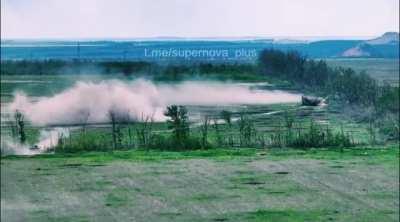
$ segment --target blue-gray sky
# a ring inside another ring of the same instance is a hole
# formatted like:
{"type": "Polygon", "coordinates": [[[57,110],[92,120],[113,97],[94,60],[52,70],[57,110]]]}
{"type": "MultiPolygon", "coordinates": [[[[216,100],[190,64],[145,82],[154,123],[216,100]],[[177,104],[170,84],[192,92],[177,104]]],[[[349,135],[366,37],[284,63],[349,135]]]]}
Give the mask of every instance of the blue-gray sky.
{"type": "Polygon", "coordinates": [[[399,31],[399,4],[398,0],[1,0],[1,38],[125,38],[167,36],[190,37],[227,37],[258,36],[262,37],[285,36],[373,36],[380,35],[387,31],[399,31]]]}

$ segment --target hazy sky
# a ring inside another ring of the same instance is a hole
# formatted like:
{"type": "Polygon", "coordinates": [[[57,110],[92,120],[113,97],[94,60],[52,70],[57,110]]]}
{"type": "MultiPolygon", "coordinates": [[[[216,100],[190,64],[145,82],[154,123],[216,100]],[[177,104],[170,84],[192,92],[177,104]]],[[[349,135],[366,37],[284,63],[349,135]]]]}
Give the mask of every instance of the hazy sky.
{"type": "Polygon", "coordinates": [[[195,37],[225,37],[254,36],[375,36],[380,35],[387,31],[399,31],[399,4],[398,0],[1,0],[1,38],[104,38],[108,37],[121,38],[166,36],[195,37]]]}

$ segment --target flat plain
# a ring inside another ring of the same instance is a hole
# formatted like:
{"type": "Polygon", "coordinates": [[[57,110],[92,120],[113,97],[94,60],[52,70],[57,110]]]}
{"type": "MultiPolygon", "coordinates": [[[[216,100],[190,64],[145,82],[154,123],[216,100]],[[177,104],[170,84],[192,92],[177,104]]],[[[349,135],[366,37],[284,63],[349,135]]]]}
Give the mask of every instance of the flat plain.
{"type": "Polygon", "coordinates": [[[1,159],[1,219],[5,221],[197,221],[341,221],[367,222],[386,221],[399,221],[399,152],[397,146],[382,148],[363,148],[340,151],[323,149],[302,151],[298,150],[265,149],[222,149],[180,152],[134,151],[119,151],[112,153],[91,153],[68,155],[45,155],[33,157],[7,157],[1,159]]]}
{"type": "MultiPolygon", "coordinates": [[[[323,149],[294,150],[290,149],[219,149],[179,152],[146,151],[140,150],[118,151],[111,153],[46,154],[31,157],[11,156],[1,158],[1,221],[145,221],[269,221],[273,222],[312,221],[353,221],[358,222],[399,221],[399,144],[377,147],[347,149],[343,150],[323,149]]],[[[22,91],[33,98],[54,95],[82,80],[99,81],[111,78],[129,82],[127,77],[119,76],[106,77],[97,75],[54,75],[50,76],[29,75],[25,76],[1,76],[1,99],[2,107],[13,100],[13,92],[22,91]]],[[[247,110],[256,119],[255,124],[258,129],[269,130],[285,109],[297,110],[300,116],[329,122],[334,129],[339,130],[343,125],[354,133],[354,137],[361,142],[369,140],[365,125],[354,122],[350,122],[337,115],[333,108],[318,110],[299,110],[297,104],[276,104],[263,106],[248,106],[247,110]]],[[[329,65],[350,67],[360,71],[364,69],[375,78],[398,84],[398,60],[328,60],[329,65]]],[[[189,111],[213,113],[221,112],[221,107],[189,107],[189,111]]],[[[38,130],[28,124],[28,141],[33,140],[39,135],[38,130]]],[[[2,129],[7,127],[2,116],[2,129]]]]}

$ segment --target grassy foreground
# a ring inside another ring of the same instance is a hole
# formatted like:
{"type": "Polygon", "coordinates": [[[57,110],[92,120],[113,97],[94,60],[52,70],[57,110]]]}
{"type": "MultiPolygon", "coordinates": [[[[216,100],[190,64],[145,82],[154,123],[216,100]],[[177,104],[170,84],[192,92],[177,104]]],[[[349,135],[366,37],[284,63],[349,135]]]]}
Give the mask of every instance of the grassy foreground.
{"type": "Polygon", "coordinates": [[[120,151],[112,153],[90,153],[67,155],[43,155],[32,157],[6,157],[1,159],[1,221],[247,221],[269,221],[273,222],[310,221],[399,221],[399,150],[396,145],[388,148],[350,149],[342,152],[333,150],[262,150],[248,149],[226,150],[221,149],[183,152],[133,151],[120,151]]]}

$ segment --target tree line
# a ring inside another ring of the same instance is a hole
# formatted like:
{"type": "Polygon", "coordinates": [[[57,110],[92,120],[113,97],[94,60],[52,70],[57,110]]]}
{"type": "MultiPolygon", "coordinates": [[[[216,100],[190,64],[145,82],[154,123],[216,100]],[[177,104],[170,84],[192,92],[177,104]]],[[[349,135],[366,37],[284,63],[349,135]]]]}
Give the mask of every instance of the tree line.
{"type": "Polygon", "coordinates": [[[350,68],[330,68],[325,61],[309,59],[295,51],[291,51],[285,52],[272,49],[266,49],[261,52],[259,56],[259,67],[262,74],[272,78],[289,81],[290,83],[303,91],[327,98],[331,102],[339,105],[344,110],[348,107],[357,111],[356,115],[365,117],[363,120],[375,125],[393,138],[399,138],[399,92],[400,94],[399,86],[392,86],[388,84],[381,84],[376,80],[363,71],[358,73],[350,68]]]}
{"type": "Polygon", "coordinates": [[[117,74],[122,74],[131,77],[140,77],[151,78],[160,81],[178,81],[196,78],[203,78],[221,80],[231,79],[234,80],[256,80],[263,76],[257,75],[257,67],[252,64],[238,63],[204,63],[200,62],[182,63],[173,63],[163,64],[154,62],[136,61],[106,61],[84,60],[2,60],[0,70],[2,75],[52,75],[75,74],[100,74],[104,75],[117,74]]]}
{"type": "Polygon", "coordinates": [[[342,148],[359,145],[348,132],[344,132],[343,129],[339,132],[333,130],[329,127],[321,125],[311,119],[307,123],[296,120],[295,113],[287,111],[282,117],[278,117],[278,125],[272,131],[266,132],[256,127],[256,120],[247,113],[233,113],[229,111],[223,111],[213,117],[205,116],[200,124],[189,123],[188,112],[185,106],[170,105],[166,109],[164,114],[168,119],[166,123],[167,129],[161,130],[150,116],[139,120],[132,120],[123,113],[110,111],[109,118],[111,127],[105,130],[97,129],[76,131],[67,137],[60,136],[57,146],[53,148],[55,152],[68,153],[87,151],[107,151],[136,149],[153,150],[169,150],[169,151],[241,147],[245,148],[286,147],[305,149],[312,147],[317,148],[321,147],[342,148]]]}
{"type": "Polygon", "coordinates": [[[339,104],[344,110],[347,106],[356,111],[355,115],[364,116],[362,120],[373,122],[386,133],[395,138],[399,138],[399,87],[380,83],[365,72],[357,72],[350,68],[332,68],[323,60],[308,59],[296,51],[282,51],[274,49],[265,49],[259,55],[258,64],[234,63],[184,63],[162,64],[153,62],[133,61],[122,61],[62,60],[1,60],[1,75],[43,75],[85,73],[108,74],[122,74],[132,77],[144,77],[159,81],[179,81],[193,79],[233,80],[248,81],[286,81],[294,88],[304,92],[327,98],[330,103],[339,104]]]}

